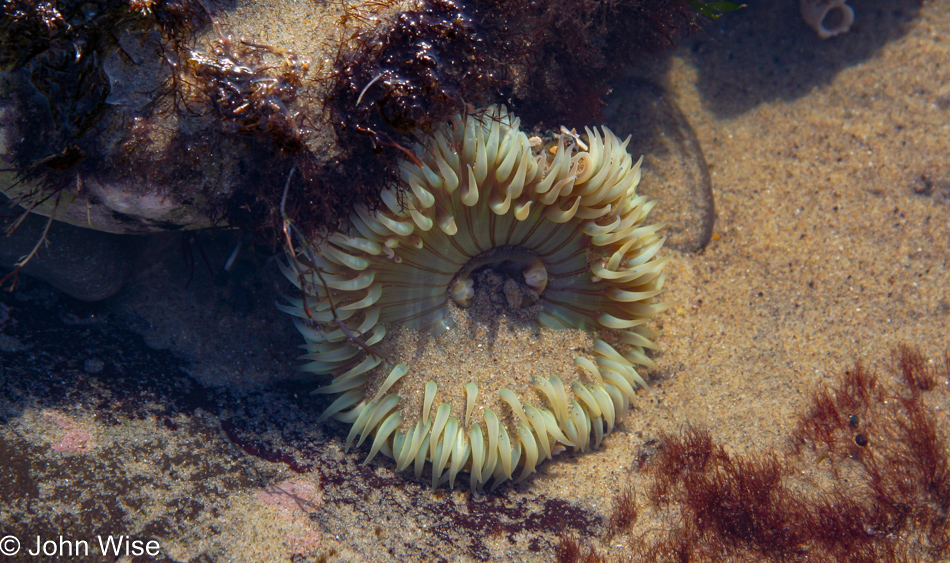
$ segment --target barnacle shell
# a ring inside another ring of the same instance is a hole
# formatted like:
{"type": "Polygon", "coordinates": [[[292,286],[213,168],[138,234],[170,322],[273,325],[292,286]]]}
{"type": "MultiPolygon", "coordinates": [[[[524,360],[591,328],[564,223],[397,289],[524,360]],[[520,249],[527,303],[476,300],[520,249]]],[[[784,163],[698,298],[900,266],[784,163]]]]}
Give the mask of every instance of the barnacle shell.
{"type": "Polygon", "coordinates": [[[800,11],[805,22],[816,31],[820,38],[827,39],[848,31],[853,23],[855,18],[854,10],[843,0],[800,0],[800,11]],[[833,23],[828,23],[829,14],[836,14],[838,19],[833,23]]]}

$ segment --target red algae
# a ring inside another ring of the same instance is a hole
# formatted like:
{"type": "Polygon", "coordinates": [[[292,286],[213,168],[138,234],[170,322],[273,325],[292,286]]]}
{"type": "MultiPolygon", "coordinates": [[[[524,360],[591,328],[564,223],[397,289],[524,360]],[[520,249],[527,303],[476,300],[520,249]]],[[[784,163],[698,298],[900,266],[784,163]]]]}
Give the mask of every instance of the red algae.
{"type": "MultiPolygon", "coordinates": [[[[650,542],[630,529],[629,549],[619,559],[602,557],[596,549],[573,538],[563,539],[556,551],[561,562],[626,560],[629,555],[637,561],[787,561],[890,562],[939,559],[950,552],[947,516],[950,505],[950,449],[928,400],[938,383],[950,380],[950,368],[927,360],[917,347],[899,346],[890,373],[880,376],[858,363],[839,376],[833,384],[816,388],[782,450],[732,455],[706,430],[689,425],[678,435],[661,435],[658,453],[642,466],[651,479],[646,494],[650,510],[662,512],[670,527],[650,542]]],[[[608,522],[607,539],[629,527],[616,525],[618,514],[633,514],[633,523],[638,510],[630,491],[626,488],[614,498],[613,515],[608,522]]]]}

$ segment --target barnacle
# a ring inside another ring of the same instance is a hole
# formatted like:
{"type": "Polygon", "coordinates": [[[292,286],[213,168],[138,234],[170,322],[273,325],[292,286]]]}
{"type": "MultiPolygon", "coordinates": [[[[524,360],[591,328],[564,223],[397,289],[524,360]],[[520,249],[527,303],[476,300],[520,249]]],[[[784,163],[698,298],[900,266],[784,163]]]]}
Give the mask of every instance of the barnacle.
{"type": "Polygon", "coordinates": [[[546,147],[519,130],[519,122],[502,107],[492,107],[444,124],[416,145],[399,167],[404,186],[384,189],[379,211],[357,206],[348,229],[301,243],[284,267],[286,276],[303,291],[304,298],[280,307],[292,315],[306,340],[303,370],[333,377],[314,393],[337,396],[322,415],[352,424],[346,447],[371,441],[367,462],[380,452],[394,459],[399,472],[412,464],[418,477],[430,461],[433,488],[447,481],[453,486],[459,472],[468,471],[473,489],[529,476],[543,460],[569,447],[583,452],[597,447],[627,410],[637,388],[646,385],[636,367],[654,365],[646,353],[657,333],[644,325],[669,304],[655,301],[663,286],[666,258],[656,256],[664,241],[660,226],[643,222],[655,202],[636,192],[641,169],[611,131],[587,129],[585,141],[566,131],[546,147]],[[451,306],[470,306],[475,290],[471,273],[486,265],[502,266],[518,274],[541,308],[534,319],[544,330],[581,330],[595,335],[587,354],[574,357],[573,377],[537,376],[529,381],[541,404],[535,404],[511,390],[516,383],[507,381],[493,391],[498,400],[485,407],[476,381],[457,381],[455,385],[425,383],[422,389],[406,389],[412,366],[391,360],[380,351],[396,331],[424,332],[436,340],[455,324],[451,306]],[[411,393],[422,397],[416,401],[402,400],[411,393]]]}

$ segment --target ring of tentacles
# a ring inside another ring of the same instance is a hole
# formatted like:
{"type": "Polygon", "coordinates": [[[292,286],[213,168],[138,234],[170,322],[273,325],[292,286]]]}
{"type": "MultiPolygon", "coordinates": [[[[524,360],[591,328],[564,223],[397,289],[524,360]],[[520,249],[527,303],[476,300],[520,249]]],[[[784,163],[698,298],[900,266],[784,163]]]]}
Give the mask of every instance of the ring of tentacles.
{"type": "Polygon", "coordinates": [[[637,367],[655,365],[645,352],[658,333],[645,325],[669,304],[658,301],[668,257],[657,256],[664,241],[662,226],[644,223],[655,201],[637,193],[641,165],[609,129],[586,129],[586,136],[563,130],[547,140],[528,137],[505,108],[495,106],[457,118],[422,137],[399,166],[403,185],[383,189],[378,210],[357,206],[346,229],[298,243],[283,271],[304,295],[283,305],[306,340],[303,370],[329,377],[329,382],[313,392],[336,397],[321,416],[352,424],[345,446],[370,444],[366,464],[380,453],[394,459],[397,472],[412,467],[417,477],[429,466],[433,488],[447,482],[453,487],[459,474],[467,471],[472,490],[527,478],[541,462],[570,447],[581,452],[597,447],[628,409],[637,389],[646,385],[637,367]],[[417,389],[407,389],[412,359],[399,362],[383,351],[396,326],[437,340],[455,324],[452,309],[470,306],[476,293],[475,271],[502,264],[534,298],[537,329],[586,331],[593,343],[573,360],[573,382],[556,375],[532,374],[528,396],[497,385],[490,403],[477,382],[458,377],[452,386],[429,381],[417,389]],[[412,393],[419,397],[410,409],[405,397],[412,393]],[[451,391],[456,399],[440,400],[451,391]]]}

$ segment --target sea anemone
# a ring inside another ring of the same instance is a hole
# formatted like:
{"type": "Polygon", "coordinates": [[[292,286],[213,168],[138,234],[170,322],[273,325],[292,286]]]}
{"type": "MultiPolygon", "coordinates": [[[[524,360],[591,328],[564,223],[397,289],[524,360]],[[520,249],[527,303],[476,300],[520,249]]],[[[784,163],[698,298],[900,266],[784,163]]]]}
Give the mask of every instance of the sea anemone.
{"type": "Polygon", "coordinates": [[[584,137],[564,129],[547,142],[527,136],[504,107],[493,107],[455,118],[422,139],[398,166],[405,185],[383,189],[380,209],[356,208],[348,228],[299,243],[283,271],[305,296],[280,307],[291,315],[306,340],[303,371],[332,376],[332,381],[313,392],[337,396],[321,416],[351,424],[346,448],[372,438],[367,463],[380,452],[394,459],[399,472],[413,464],[417,478],[430,461],[433,488],[447,481],[452,487],[459,472],[468,471],[473,490],[532,475],[539,462],[570,447],[582,452],[597,447],[628,409],[637,388],[647,385],[635,367],[655,365],[645,353],[657,333],[644,325],[670,304],[655,301],[663,286],[665,258],[656,257],[664,241],[660,226],[643,223],[655,202],[636,192],[641,168],[609,129],[587,129],[584,137]],[[401,354],[386,347],[398,332],[409,331],[431,342],[455,334],[464,339],[465,331],[453,328],[460,310],[476,302],[476,272],[487,267],[502,271],[518,281],[532,307],[535,332],[583,331],[593,342],[574,358],[570,376],[529,377],[530,382],[505,380],[510,374],[493,372],[492,397],[480,396],[476,378],[439,384],[431,379],[420,384],[411,377],[413,353],[401,354]],[[511,388],[536,391],[535,405],[511,388]]]}

